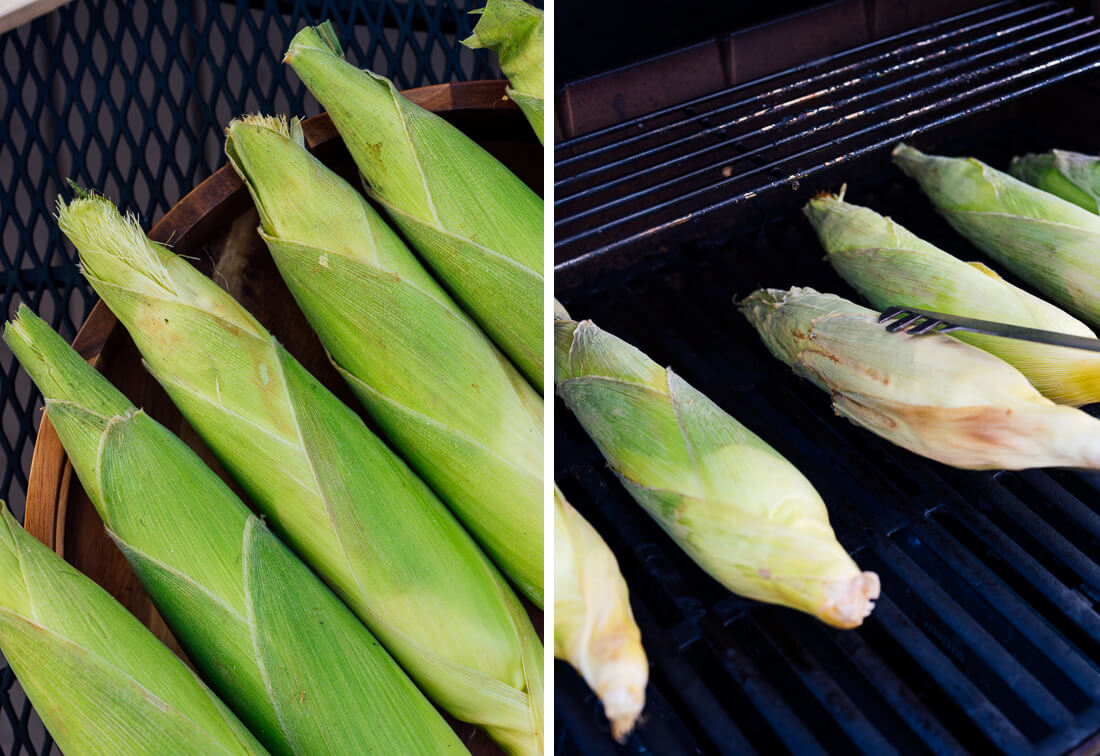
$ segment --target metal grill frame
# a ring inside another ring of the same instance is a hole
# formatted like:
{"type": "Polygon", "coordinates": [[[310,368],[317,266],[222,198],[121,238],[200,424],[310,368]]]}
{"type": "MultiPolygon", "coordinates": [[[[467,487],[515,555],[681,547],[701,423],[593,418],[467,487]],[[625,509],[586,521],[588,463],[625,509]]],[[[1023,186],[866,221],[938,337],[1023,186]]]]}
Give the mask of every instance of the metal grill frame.
{"type": "MultiPolygon", "coordinates": [[[[962,259],[985,259],[936,215],[914,184],[891,166],[885,146],[850,154],[838,149],[777,179],[782,188],[735,204],[704,240],[677,233],[627,251],[603,250],[556,266],[556,294],[575,317],[589,319],[631,342],[718,402],[800,468],[823,495],[839,538],[862,568],[879,571],[884,595],[862,629],[841,632],[794,611],[738,599],[697,568],[626,493],[566,407],[556,405],[556,480],[572,503],[604,536],[623,569],[652,666],[646,713],[636,734],[621,748],[612,741],[598,700],[565,663],[556,666],[556,742],[559,754],[670,753],[1096,753],[1100,742],[1100,474],[1069,471],[979,472],[953,470],[900,449],[832,414],[828,396],[773,359],[732,302],[761,286],[808,285],[859,301],[859,296],[832,271],[800,207],[816,193],[848,183],[848,201],[870,206],[962,259]]],[[[1087,72],[1021,88],[990,106],[935,122],[912,139],[924,151],[977,157],[1002,168],[1013,154],[1057,148],[1097,150],[1087,119],[1051,118],[1068,107],[1100,111],[1100,72],[1087,72]]]]}
{"type": "Polygon", "coordinates": [[[816,60],[755,81],[739,84],[558,143],[555,149],[555,254],[561,274],[595,260],[628,260],[642,251],[721,227],[716,218],[768,192],[798,183],[817,173],[931,129],[961,119],[1100,66],[1100,31],[1093,18],[1051,1],[1022,3],[1009,0],[974,10],[816,60]]]}

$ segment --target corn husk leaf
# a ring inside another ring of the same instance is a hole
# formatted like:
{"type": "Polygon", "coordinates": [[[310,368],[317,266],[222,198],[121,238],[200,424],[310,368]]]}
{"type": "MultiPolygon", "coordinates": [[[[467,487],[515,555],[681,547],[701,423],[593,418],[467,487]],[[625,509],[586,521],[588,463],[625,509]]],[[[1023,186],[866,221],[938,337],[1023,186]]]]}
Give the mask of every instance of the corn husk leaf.
{"type": "Polygon", "coordinates": [[[261,232],[285,281],[343,376],[398,450],[447,503],[498,566],[539,607],[543,595],[542,400],[463,312],[453,303],[357,191],[305,151],[293,121],[285,128],[271,118],[231,124],[226,151],[255,199],[263,225],[261,232]]]}
{"type": "Polygon", "coordinates": [[[1024,182],[1077,205],[1093,213],[1100,213],[1100,157],[1062,150],[1054,150],[1048,153],[1024,155],[1013,159],[1009,171],[1012,176],[1024,182]]]}
{"type": "Polygon", "coordinates": [[[471,36],[461,42],[471,49],[488,48],[497,54],[502,71],[508,79],[511,86],[507,89],[507,95],[519,105],[540,140],[544,144],[544,34],[543,11],[520,0],[490,0],[479,12],[480,16],[471,36]]]}
{"type": "Polygon", "coordinates": [[[932,333],[919,336],[889,332],[877,321],[878,313],[839,297],[803,287],[789,290],[761,289],[742,301],[741,308],[773,355],[792,367],[796,373],[831,394],[836,413],[900,446],[948,465],[971,469],[1019,469],[1050,466],[1094,468],[1100,465],[1100,422],[1082,411],[1055,404],[1038,393],[1017,369],[988,353],[945,335],[932,333]]]}
{"type": "Polygon", "coordinates": [[[461,719],[482,725],[515,753],[538,753],[541,741],[541,645],[515,594],[432,491],[364,425],[362,420],[319,383],[265,330],[227,294],[185,261],[152,242],[102,197],[76,200],[60,211],[61,224],[79,251],[86,276],[130,332],[149,369],[192,425],[289,544],[328,582],[433,700],[461,719]]]}
{"type": "Polygon", "coordinates": [[[901,143],[894,151],[894,162],[906,173],[919,182],[924,192],[950,224],[982,251],[1043,293],[1093,325],[1100,324],[1100,217],[1060,198],[1024,183],[977,160],[926,155],[901,143]]]}
{"type": "MultiPolygon", "coordinates": [[[[1059,308],[1011,284],[981,263],[965,263],[923,240],[890,219],[832,196],[819,196],[806,205],[805,213],[814,227],[834,269],[879,311],[893,304],[1094,338],[1096,334],[1084,323],[1059,308]]],[[[1020,370],[1041,393],[1057,403],[1080,405],[1100,401],[1100,353],[959,331],[951,336],[992,353],[1020,370]]]]}
{"type": "Polygon", "coordinates": [[[871,610],[880,588],[877,574],[861,572],[834,536],[824,502],[798,470],[768,445],[673,372],[656,364],[640,351],[587,321],[562,320],[555,322],[555,380],[558,393],[594,441],[629,493],[700,567],[735,593],[762,601],[785,605],[811,614],[826,623],[844,628],[859,626],[871,610]]]}
{"type": "Polygon", "coordinates": [[[265,754],[264,749],[219,699],[185,665],[110,595],[23,530],[5,506],[0,504],[0,647],[32,704],[59,747],[70,756],[85,754],[265,754]]]}
{"type": "Polygon", "coordinates": [[[582,676],[602,702],[615,738],[621,743],[632,730],[643,709],[648,678],[648,663],[638,627],[631,611],[627,586],[612,552],[597,532],[569,503],[555,484],[554,565],[554,655],[569,662],[582,676]]]}
{"type": "Polygon", "coordinates": [[[292,40],[285,58],[328,112],[366,180],[370,196],[381,205],[431,269],[540,392],[543,380],[543,201],[503,165],[452,125],[400,95],[390,80],[346,63],[330,23],[301,30],[292,40]]]}
{"type": "Polygon", "coordinates": [[[40,319],[25,311],[5,330],[5,339],[44,395],[47,412],[92,503],[199,673],[274,754],[380,753],[461,753],[466,751],[446,723],[351,612],[255,517],[185,444],[129,402],[40,319]]]}

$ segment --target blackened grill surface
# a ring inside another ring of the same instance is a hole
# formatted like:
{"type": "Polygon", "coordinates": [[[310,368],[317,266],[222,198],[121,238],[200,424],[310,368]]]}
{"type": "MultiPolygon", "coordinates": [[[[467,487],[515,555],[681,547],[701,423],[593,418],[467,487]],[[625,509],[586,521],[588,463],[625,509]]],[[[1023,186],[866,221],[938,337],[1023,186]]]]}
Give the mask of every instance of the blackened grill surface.
{"type": "Polygon", "coordinates": [[[555,257],[566,270],[590,263],[593,257],[632,259],[650,249],[722,227],[722,215],[762,196],[934,127],[959,120],[1100,66],[1100,29],[1092,17],[1054,2],[1000,2],[710,95],[568,141],[555,147],[555,257]]]}
{"type": "MultiPolygon", "coordinates": [[[[704,242],[677,244],[628,268],[568,277],[558,284],[558,296],[575,318],[587,318],[633,343],[714,399],[799,467],[825,497],[838,537],[862,568],[879,572],[884,592],[873,614],[858,631],[836,631],[798,612],[739,599],[700,571],[626,494],[566,407],[557,403],[555,477],[568,499],[595,525],[620,560],[652,666],[643,722],[625,747],[614,745],[598,702],[567,664],[557,662],[556,741],[559,754],[679,753],[969,753],[1052,754],[1095,751],[1100,708],[1100,474],[1058,470],[989,473],[954,470],[904,451],[832,414],[828,396],[773,359],[731,301],[761,286],[806,285],[859,300],[830,268],[800,208],[816,191],[848,184],[847,199],[889,215],[928,240],[969,261],[986,259],[947,226],[881,150],[778,192],[771,204],[749,203],[728,213],[725,230],[704,242]]],[[[1100,78],[1089,74],[915,138],[914,145],[946,154],[973,155],[1003,168],[1014,154],[1056,148],[1096,151],[1100,78]]]]}

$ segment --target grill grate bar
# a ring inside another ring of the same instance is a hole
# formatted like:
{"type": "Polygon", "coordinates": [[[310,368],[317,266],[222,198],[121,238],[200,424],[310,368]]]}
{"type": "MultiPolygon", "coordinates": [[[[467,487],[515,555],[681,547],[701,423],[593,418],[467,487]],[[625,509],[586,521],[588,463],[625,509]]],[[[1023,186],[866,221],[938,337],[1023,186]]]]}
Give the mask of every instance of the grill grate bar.
{"type": "MultiPolygon", "coordinates": [[[[1007,533],[1006,528],[1016,529],[1020,537],[1032,539],[1055,558],[1079,583],[1083,580],[1095,588],[1100,586],[1100,567],[1064,536],[1056,531],[1048,522],[1041,518],[1014,495],[992,480],[986,480],[979,490],[987,491],[991,501],[995,502],[988,515],[993,521],[1002,523],[1000,529],[1007,533]]],[[[1068,573],[1064,579],[1069,579],[1068,573]]]]}
{"type": "MultiPolygon", "coordinates": [[[[589,251],[570,257],[554,267],[558,273],[585,265],[610,251],[678,229],[717,210],[727,208],[768,191],[792,183],[924,132],[966,118],[1004,103],[1100,67],[1100,60],[1088,62],[944,115],[932,121],[915,125],[885,137],[875,137],[871,142],[807,168],[799,169],[785,177],[687,211],[682,215],[660,221],[649,227],[614,239],[591,241],[598,236],[607,236],[606,232],[629,221],[638,220],[657,210],[667,209],[684,200],[696,198],[708,191],[725,187],[729,182],[724,181],[648,210],[556,242],[556,247],[565,248],[585,242],[589,251]]],[[[1020,73],[1001,81],[988,84],[914,112],[920,114],[935,112],[945,106],[956,104],[973,95],[1065,62],[1061,59],[1020,73]]],[[[817,153],[829,146],[836,147],[902,120],[895,117],[883,123],[841,136],[826,145],[818,145],[786,158],[781,162],[786,163],[817,153]]],[[[1072,57],[1097,53],[1099,48],[1090,48],[1072,57]]],[[[778,169],[777,164],[752,172],[756,174],[765,169],[778,169]]]]}
{"type": "MultiPolygon", "coordinates": [[[[653,131],[597,148],[568,160],[573,161],[592,159],[608,152],[622,152],[624,148],[641,141],[650,141],[666,133],[741,107],[756,105],[757,107],[740,116],[686,135],[577,172],[555,181],[556,197],[563,196],[562,189],[615,169],[638,163],[645,158],[712,135],[725,136],[730,128],[775,115],[793,107],[811,104],[816,100],[826,100],[819,110],[810,109],[757,128],[757,133],[769,130],[778,125],[788,126],[815,115],[821,109],[836,109],[844,104],[887,91],[940,72],[939,68],[928,69],[915,76],[834,102],[827,97],[878,79],[923,65],[934,65],[938,59],[957,53],[964,52],[988,42],[1003,39],[1009,35],[1072,15],[1072,9],[1061,9],[1049,15],[1029,19],[1013,26],[1003,26],[1005,21],[1034,10],[1030,8],[988,20],[945,36],[948,42],[954,36],[968,35],[980,27],[994,26],[993,32],[974,38],[967,37],[937,50],[927,50],[925,44],[909,46],[919,55],[884,68],[877,66],[871,61],[861,68],[870,69],[868,75],[858,75],[853,71],[838,83],[808,92],[797,91],[815,84],[814,79],[808,79],[664,125],[653,131]],[[767,104],[779,94],[787,98],[775,105],[767,104]]],[[[976,56],[960,59],[949,65],[954,68],[981,57],[1008,49],[1007,44],[976,56]]],[[[587,195],[582,189],[571,194],[564,193],[564,199],[556,200],[555,205],[587,195]]],[[[836,78],[838,73],[826,72],[815,79],[836,78]]],[[[559,174],[568,164],[562,160],[557,167],[559,174]]],[[[890,52],[890,57],[900,57],[901,50],[890,52]]],[[[1038,39],[1041,35],[1036,35],[1015,44],[1038,39]]],[[[1045,31],[1050,34],[1066,27],[1045,31]]],[[[755,132],[749,132],[738,136],[743,138],[755,132]]],[[[690,154],[681,157],[685,159],[695,156],[690,154]]]]}
{"type": "Polygon", "coordinates": [[[961,745],[913,692],[907,683],[913,681],[904,681],[871,647],[860,634],[844,632],[830,634],[837,649],[858,667],[880,697],[905,720],[909,730],[918,736],[924,746],[934,753],[960,753],[964,750],[961,745]]]}
{"type": "Polygon", "coordinates": [[[1091,659],[1100,658],[1100,620],[1092,604],[1080,593],[1067,586],[1047,569],[1022,546],[1014,541],[985,516],[969,508],[957,508],[948,513],[943,511],[932,516],[955,537],[976,541],[974,547],[982,546],[984,554],[971,547],[971,552],[982,555],[986,560],[994,559],[1003,566],[998,575],[1011,571],[1014,582],[1023,582],[1012,589],[1021,596],[1025,584],[1034,592],[1024,597],[1032,604],[1037,597],[1046,605],[1044,614],[1049,622],[1057,618],[1049,616],[1050,608],[1067,617],[1081,637],[1069,641],[1091,659]],[[953,521],[965,528],[965,533],[953,527],[953,521]]]}
{"type": "Polygon", "coordinates": [[[884,595],[878,600],[874,613],[869,620],[881,625],[888,635],[906,650],[936,683],[943,693],[955,701],[971,721],[1000,750],[1011,753],[1023,753],[1029,751],[1027,739],[958,668],[953,660],[936,646],[902,611],[888,596],[884,595]]]}
{"type": "MultiPolygon", "coordinates": [[[[917,41],[880,55],[875,59],[887,59],[898,52],[907,52],[925,44],[927,34],[990,12],[995,12],[1017,5],[1017,0],[1005,1],[973,10],[890,36],[772,74],[648,113],[556,144],[555,151],[566,152],[587,142],[607,136],[613,136],[621,131],[644,129],[647,122],[689,111],[703,104],[747,90],[753,87],[795,76],[803,72],[825,68],[825,72],[810,78],[818,80],[834,71],[858,70],[862,63],[860,58],[845,66],[836,65],[837,61],[917,36],[917,41]]],[[[572,164],[576,160],[571,156],[555,162],[556,170],[572,164]]],[[[1026,8],[1021,12],[1050,7],[1055,3],[1046,2],[1026,8]]],[[[944,34],[932,36],[931,41],[938,41],[943,38],[944,34]]],[[[587,152],[576,158],[581,160],[591,152],[587,152]]],[[[783,86],[775,92],[787,91],[783,86]]]]}
{"type": "MultiPolygon", "coordinates": [[[[641,220],[660,211],[672,209],[678,205],[692,206],[707,194],[736,184],[775,168],[778,163],[785,163],[808,157],[908,120],[934,113],[988,91],[1005,86],[1083,57],[1100,55],[1100,43],[1050,60],[1046,60],[992,81],[974,87],[862,128],[845,132],[836,138],[812,145],[774,163],[765,164],[656,203],[643,207],[567,237],[560,242],[561,246],[572,245],[630,222],[641,220]]],[[[1100,36],[1100,29],[1093,29],[1061,44],[1057,47],[1100,36]]],[[[1026,53],[1002,64],[999,68],[1033,57],[1034,53],[1026,53]]],[[[896,99],[899,104],[913,98],[909,94],[896,99]]],[[[1094,60],[1089,68],[1100,66],[1100,60],[1094,60]]],[[[653,186],[649,191],[638,196],[644,197],[658,188],[653,186]]],[[[564,219],[559,225],[570,223],[572,219],[564,219]]],[[[883,106],[875,108],[874,113],[883,110],[883,106]]],[[[792,138],[785,138],[782,143],[791,142],[792,138]]],[[[692,216],[701,211],[691,210],[692,216]]],[[[1010,96],[1018,96],[1018,92],[1013,92],[1010,96]]],[[[843,118],[830,126],[843,122],[843,118]]],[[[1003,94],[997,101],[1005,99],[1003,94]]]]}
{"type": "Polygon", "coordinates": [[[990,607],[994,608],[997,616],[1010,624],[1012,631],[1023,637],[1033,649],[1042,649],[1046,654],[1059,659],[1058,670],[1075,686],[1090,696],[1100,696],[1100,680],[1095,669],[1081,658],[1079,649],[1075,650],[1066,639],[1033,611],[1021,605],[1021,597],[1010,588],[988,567],[970,553],[944,529],[923,519],[913,522],[913,531],[964,581],[981,593],[990,607]]]}
{"type": "MultiPolygon", "coordinates": [[[[735,136],[650,165],[637,166],[641,174],[625,174],[578,191],[555,201],[555,205],[569,205],[609,191],[624,184],[644,184],[647,175],[689,163],[712,153],[737,149],[741,140],[799,126],[803,121],[856,104],[879,95],[888,94],[925,79],[936,76],[936,82],[921,89],[910,89],[899,96],[866,106],[856,114],[860,119],[893,108],[903,103],[925,97],[934,92],[969,82],[974,76],[970,70],[948,78],[940,78],[950,72],[976,64],[984,58],[1011,51],[1020,46],[1088,24],[1092,19],[1076,19],[1066,24],[987,50],[902,78],[891,83],[822,105],[762,126],[753,131],[735,136]]],[[[844,126],[852,121],[852,115],[842,115],[836,118],[749,149],[654,184],[649,184],[628,193],[572,214],[562,210],[564,218],[555,225],[575,222],[643,198],[647,194],[729,167],[732,162],[747,162],[779,147],[800,141],[824,131],[844,126]]],[[[646,152],[620,159],[576,176],[592,177],[604,171],[633,164],[664,151],[693,142],[699,138],[723,132],[733,121],[659,146],[646,152]]],[[[1060,40],[1047,46],[995,62],[983,69],[983,73],[998,71],[1055,49],[1080,42],[1095,35],[1096,29],[1076,37],[1060,40]]],[[[1004,37],[1001,32],[974,42],[978,43],[1004,37]]],[[[1033,26],[1029,24],[1008,29],[1006,33],[1033,26]]],[[[741,180],[746,175],[742,173],[729,181],[741,180]]],[[[1057,16],[1040,19],[1043,23],[1057,16]]],[[[1068,10],[1056,16],[1069,15],[1068,10]]]]}
{"type": "MultiPolygon", "coordinates": [[[[947,648],[957,664],[964,667],[971,679],[984,678],[991,674],[999,678],[998,682],[981,686],[996,702],[1000,710],[1016,709],[1015,720],[1027,722],[1033,719],[1020,707],[1025,707],[1051,726],[1057,728],[1066,726],[1072,718],[1070,712],[952,598],[891,539],[873,536],[872,546],[880,558],[889,565],[890,572],[904,582],[916,597],[909,605],[923,604],[937,620],[923,619],[925,634],[947,648]]],[[[1032,721],[1032,726],[1038,727],[1040,723],[1032,721]]]]}
{"type": "Polygon", "coordinates": [[[746,617],[745,621],[755,624],[775,655],[782,660],[788,671],[801,683],[807,694],[815,699],[819,705],[825,709],[847,736],[865,752],[872,754],[886,754],[896,750],[880,731],[854,703],[845,690],[814,657],[809,647],[788,633],[784,622],[766,622],[774,617],[774,613],[763,613],[758,617],[746,617]],[[777,639],[782,635],[782,643],[777,639]]]}

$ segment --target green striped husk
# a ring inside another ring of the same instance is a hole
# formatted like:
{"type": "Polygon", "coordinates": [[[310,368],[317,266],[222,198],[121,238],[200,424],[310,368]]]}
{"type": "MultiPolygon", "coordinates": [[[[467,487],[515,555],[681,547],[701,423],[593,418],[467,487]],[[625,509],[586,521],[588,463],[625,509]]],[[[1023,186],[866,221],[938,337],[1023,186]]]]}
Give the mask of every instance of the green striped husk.
{"type": "Polygon", "coordinates": [[[0,503],[0,649],[56,744],[69,756],[147,756],[207,754],[259,755],[267,752],[188,667],[110,595],[22,529],[4,505],[0,503]]]}
{"type": "Polygon", "coordinates": [[[614,555],[600,535],[569,503],[555,484],[554,491],[554,586],[554,655],[567,661],[576,669],[600,699],[616,740],[623,743],[643,710],[649,669],[638,626],[632,614],[627,586],[614,555]]]}
{"type": "Polygon", "coordinates": [[[357,191],[305,151],[296,121],[255,118],[231,124],[225,150],[249,189],[260,212],[264,238],[286,283],[343,376],[397,449],[448,504],[498,566],[534,603],[543,606],[542,399],[466,315],[456,306],[357,191]]]}
{"type": "Polygon", "coordinates": [[[878,313],[832,294],[823,294],[807,287],[788,290],[764,289],[754,292],[741,303],[741,311],[757,330],[770,352],[801,376],[830,394],[837,414],[899,446],[948,465],[969,469],[1019,469],[1050,466],[1100,468],[1100,421],[1077,409],[1055,404],[1038,393],[1017,369],[987,352],[942,334],[913,335],[888,332],[878,321],[878,313]]]}
{"type": "MultiPolygon", "coordinates": [[[[818,196],[803,208],[836,271],[879,311],[893,305],[907,306],[1093,338],[1097,336],[1087,325],[1057,307],[1013,285],[981,263],[965,263],[912,234],[892,220],[833,196],[818,196]]],[[[1100,401],[1100,353],[958,331],[951,336],[992,353],[1019,369],[1041,393],[1057,403],[1080,405],[1100,401]]]]}
{"type": "Polygon", "coordinates": [[[637,349],[587,321],[573,322],[558,304],[555,317],[555,379],[557,392],[580,421],[628,492],[700,567],[736,594],[804,611],[831,625],[847,628],[859,626],[871,610],[880,590],[877,574],[861,571],[834,536],[823,500],[800,472],[772,448],[669,369],[662,368],[637,349]]]}
{"type": "Polygon", "coordinates": [[[1100,323],[1100,217],[1058,197],[1031,186],[973,159],[953,158],[926,155],[901,143],[894,151],[894,162],[907,174],[919,182],[923,191],[949,223],[981,250],[1058,303],[1095,325],[1100,323]]]}
{"type": "Polygon", "coordinates": [[[346,63],[330,22],[321,26],[302,29],[291,42],[285,59],[326,109],[365,178],[369,193],[383,208],[442,282],[540,392],[543,387],[543,201],[497,160],[445,120],[402,97],[389,80],[346,63]]]}
{"type": "Polygon", "coordinates": [[[501,69],[511,84],[506,93],[521,108],[540,141],[544,143],[544,12],[521,0],[489,0],[483,9],[471,13],[481,14],[471,36],[462,42],[471,49],[488,48],[497,54],[501,69]]]}
{"type": "Polygon", "coordinates": [[[453,731],[356,618],[178,438],[135,407],[37,317],[25,311],[5,332],[5,340],[45,396],[47,413],[88,496],[181,645],[202,676],[271,752],[279,754],[425,753],[465,753],[453,731]]]}
{"type": "Polygon", "coordinates": [[[61,207],[59,222],[80,253],[85,276],[131,334],[147,366],[189,422],[286,540],[337,592],[428,695],[456,717],[482,726],[513,753],[539,753],[542,733],[542,648],[533,627],[510,587],[431,490],[337,398],[322,386],[232,297],[182,259],[147,239],[132,220],[124,219],[107,200],[89,197],[61,207]]]}
{"type": "Polygon", "coordinates": [[[1027,155],[1014,158],[1010,167],[1010,174],[1022,181],[1075,204],[1093,213],[1100,214],[1100,157],[1062,150],[1054,150],[1048,153],[1027,155]]]}

